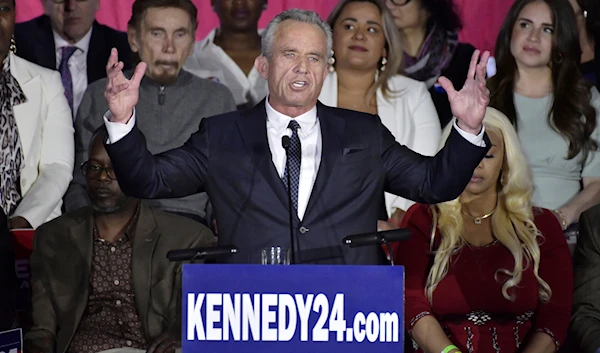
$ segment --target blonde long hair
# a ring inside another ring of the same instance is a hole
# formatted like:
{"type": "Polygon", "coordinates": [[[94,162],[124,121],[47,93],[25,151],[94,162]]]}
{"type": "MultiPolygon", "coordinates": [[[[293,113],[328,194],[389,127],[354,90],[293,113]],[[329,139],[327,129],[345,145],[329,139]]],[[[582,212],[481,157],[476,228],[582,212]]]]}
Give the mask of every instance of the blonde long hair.
{"type": "MultiPolygon", "coordinates": [[[[552,293],[551,288],[539,275],[540,250],[537,240],[541,235],[535,224],[531,201],[533,190],[532,176],[527,160],[522,152],[518,138],[514,129],[507,117],[496,109],[488,108],[484,120],[484,125],[487,131],[493,131],[504,138],[504,157],[502,171],[503,184],[499,186],[497,209],[491,218],[493,233],[497,240],[510,251],[514,259],[514,266],[513,270],[499,269],[496,274],[496,279],[500,273],[512,277],[502,285],[502,296],[508,300],[514,301],[514,297],[508,294],[508,290],[520,283],[523,273],[529,266],[533,266],[533,271],[539,285],[539,297],[542,302],[548,302],[552,293]]],[[[428,276],[425,291],[427,298],[431,303],[434,290],[447,273],[452,258],[466,243],[463,237],[464,227],[461,213],[462,203],[457,199],[432,206],[433,220],[431,235],[431,250],[435,253],[434,261],[428,276]],[[439,228],[440,244],[436,250],[433,246],[436,234],[439,228]]],[[[442,147],[448,137],[453,124],[451,122],[442,133],[442,147]]]]}

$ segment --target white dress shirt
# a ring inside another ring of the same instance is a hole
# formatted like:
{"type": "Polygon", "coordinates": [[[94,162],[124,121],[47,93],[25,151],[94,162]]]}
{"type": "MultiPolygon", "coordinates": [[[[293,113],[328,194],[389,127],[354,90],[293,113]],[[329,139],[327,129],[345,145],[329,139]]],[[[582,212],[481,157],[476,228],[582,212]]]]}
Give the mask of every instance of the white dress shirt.
{"type": "Polygon", "coordinates": [[[74,44],[69,43],[61,37],[54,31],[53,32],[56,56],[56,67],[58,70],[62,57],[62,53],[61,48],[68,46],[75,46],[77,49],[68,61],[68,66],[71,73],[73,88],[73,118],[75,118],[78,108],[82,100],[84,93],[88,86],[87,69],[87,59],[93,26],[81,40],[74,44]]]}
{"type": "MultiPolygon", "coordinates": [[[[214,80],[224,85],[231,91],[237,106],[247,105],[253,106],[259,102],[267,95],[268,91],[267,82],[260,75],[257,70],[253,67],[247,76],[231,57],[219,46],[214,43],[214,39],[218,29],[213,29],[203,40],[196,43],[193,54],[188,58],[183,68],[193,74],[199,77],[214,80]]],[[[262,29],[257,33],[262,34],[262,29]]]]}
{"type": "MultiPolygon", "coordinates": [[[[301,144],[302,154],[298,199],[298,217],[302,221],[315,182],[321,159],[322,147],[322,137],[316,107],[295,118],[300,125],[298,132],[301,144]]],[[[271,107],[267,98],[266,102],[267,122],[266,126],[269,146],[272,156],[272,161],[280,177],[284,175],[286,154],[280,139],[285,135],[291,136],[291,130],[287,128],[289,122],[292,118],[281,114],[271,107]]],[[[108,143],[115,143],[128,134],[133,128],[135,124],[135,109],[132,117],[126,124],[110,122],[110,111],[105,112],[104,119],[108,134],[108,143]]],[[[455,122],[454,127],[466,140],[477,146],[484,147],[486,143],[483,139],[484,129],[476,136],[460,129],[455,122]]]]}
{"type": "MultiPolygon", "coordinates": [[[[300,127],[298,133],[301,143],[301,165],[298,195],[298,217],[302,221],[315,182],[321,159],[322,138],[318,121],[316,105],[309,111],[293,119],[299,123],[300,127]]],[[[267,99],[266,104],[267,120],[266,124],[269,147],[272,155],[272,160],[280,177],[283,178],[286,164],[286,152],[282,145],[281,139],[285,135],[292,136],[292,130],[287,128],[289,123],[292,119],[291,117],[281,114],[271,107],[267,99]]]]}

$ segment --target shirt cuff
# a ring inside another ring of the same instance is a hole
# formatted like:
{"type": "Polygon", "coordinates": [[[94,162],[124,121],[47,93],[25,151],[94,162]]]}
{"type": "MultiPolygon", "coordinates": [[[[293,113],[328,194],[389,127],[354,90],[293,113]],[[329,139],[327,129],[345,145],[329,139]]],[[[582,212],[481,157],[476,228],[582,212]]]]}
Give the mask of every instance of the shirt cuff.
{"type": "Polygon", "coordinates": [[[485,128],[482,124],[482,128],[479,134],[477,135],[472,134],[465,131],[458,127],[456,119],[455,119],[453,123],[454,128],[455,128],[462,137],[474,145],[478,146],[479,147],[486,147],[486,144],[483,138],[483,136],[485,132],[485,128]]]}
{"type": "Polygon", "coordinates": [[[104,121],[108,134],[107,144],[111,144],[117,142],[126,136],[133,128],[135,124],[136,118],[136,113],[134,108],[132,116],[126,124],[120,123],[110,122],[109,118],[111,114],[110,110],[105,113],[103,117],[104,121]]]}

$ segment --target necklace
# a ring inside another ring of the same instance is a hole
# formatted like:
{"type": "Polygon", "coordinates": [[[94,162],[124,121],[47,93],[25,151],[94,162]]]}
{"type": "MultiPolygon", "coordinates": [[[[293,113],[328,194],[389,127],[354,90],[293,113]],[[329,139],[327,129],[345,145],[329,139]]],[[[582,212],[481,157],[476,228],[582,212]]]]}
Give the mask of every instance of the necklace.
{"type": "Polygon", "coordinates": [[[479,225],[481,224],[484,219],[488,218],[493,215],[497,208],[497,204],[494,209],[490,212],[481,216],[475,217],[472,216],[468,214],[462,209],[461,208],[461,213],[473,219],[474,224],[479,225]]]}

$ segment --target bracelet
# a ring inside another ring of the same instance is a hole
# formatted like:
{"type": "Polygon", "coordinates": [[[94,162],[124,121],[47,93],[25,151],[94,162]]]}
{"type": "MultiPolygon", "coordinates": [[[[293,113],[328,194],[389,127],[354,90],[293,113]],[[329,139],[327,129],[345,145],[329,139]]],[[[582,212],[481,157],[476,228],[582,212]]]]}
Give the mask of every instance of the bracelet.
{"type": "Polygon", "coordinates": [[[563,231],[567,229],[567,222],[566,218],[561,210],[558,209],[553,212],[559,216],[561,223],[561,224],[563,231]]]}
{"type": "Polygon", "coordinates": [[[461,353],[459,349],[454,345],[447,345],[449,346],[445,347],[441,353],[448,353],[452,351],[452,350],[456,350],[456,353],[461,353]]]}

